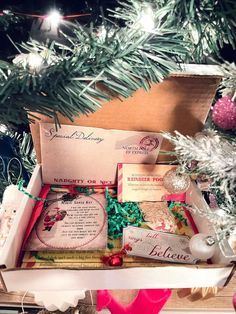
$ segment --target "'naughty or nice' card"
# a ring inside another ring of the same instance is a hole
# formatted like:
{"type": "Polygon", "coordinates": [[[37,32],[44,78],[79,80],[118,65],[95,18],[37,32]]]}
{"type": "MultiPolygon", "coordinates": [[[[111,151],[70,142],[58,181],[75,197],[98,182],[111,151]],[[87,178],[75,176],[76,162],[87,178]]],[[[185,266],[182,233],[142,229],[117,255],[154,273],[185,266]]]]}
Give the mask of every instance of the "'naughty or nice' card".
{"type": "Polygon", "coordinates": [[[162,140],[162,136],[158,133],[114,130],[109,130],[98,128],[83,127],[79,126],[63,125],[56,130],[54,124],[41,123],[40,126],[40,136],[42,164],[42,174],[44,183],[66,185],[70,184],[82,186],[110,186],[116,184],[117,166],[118,163],[139,163],[152,164],[156,163],[162,140]]]}
{"type": "Polygon", "coordinates": [[[105,210],[106,200],[104,194],[93,194],[89,196],[83,195],[78,195],[75,199],[67,201],[62,200],[63,193],[52,193],[47,197],[54,200],[58,198],[58,201],[54,201],[47,207],[43,211],[39,219],[33,229],[26,245],[25,250],[31,251],[48,250],[87,250],[102,249],[106,248],[107,242],[107,216],[105,210]]]}
{"type": "Polygon", "coordinates": [[[167,195],[169,194],[163,185],[163,178],[166,172],[171,169],[177,167],[172,165],[162,165],[157,164],[153,165],[139,164],[118,164],[118,201],[121,202],[134,201],[132,202],[155,201],[161,201],[165,200],[167,195]]]}

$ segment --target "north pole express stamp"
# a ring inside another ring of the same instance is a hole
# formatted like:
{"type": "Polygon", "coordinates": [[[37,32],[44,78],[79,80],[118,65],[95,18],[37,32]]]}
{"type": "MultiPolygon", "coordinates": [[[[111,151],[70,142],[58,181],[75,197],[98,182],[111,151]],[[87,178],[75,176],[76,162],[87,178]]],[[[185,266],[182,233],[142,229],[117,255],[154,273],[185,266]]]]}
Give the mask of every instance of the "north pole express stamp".
{"type": "Polygon", "coordinates": [[[189,247],[189,238],[185,236],[181,236],[169,233],[160,232],[136,227],[128,227],[123,230],[123,245],[129,245],[132,249],[126,253],[129,255],[155,259],[162,261],[166,261],[176,263],[195,264],[197,260],[191,255],[189,247]]]}
{"type": "Polygon", "coordinates": [[[159,145],[159,141],[157,137],[149,136],[147,136],[143,138],[140,142],[140,147],[141,149],[146,151],[150,151],[150,152],[156,149],[159,145]]]}

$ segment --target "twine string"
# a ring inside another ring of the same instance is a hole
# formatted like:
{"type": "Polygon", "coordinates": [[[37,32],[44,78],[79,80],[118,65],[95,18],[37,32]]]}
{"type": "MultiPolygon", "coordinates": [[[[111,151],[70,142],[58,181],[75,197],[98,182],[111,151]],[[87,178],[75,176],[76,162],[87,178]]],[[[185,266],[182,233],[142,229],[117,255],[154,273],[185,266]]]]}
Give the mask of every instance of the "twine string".
{"type": "Polygon", "coordinates": [[[25,312],[24,307],[24,300],[28,292],[29,291],[26,291],[23,296],[21,300],[21,308],[22,312],[18,314],[27,314],[27,312],[25,312]]]}
{"type": "Polygon", "coordinates": [[[14,184],[11,179],[10,165],[15,161],[17,161],[17,162],[19,166],[19,172],[16,182],[19,182],[20,178],[21,180],[22,172],[22,165],[19,159],[15,157],[14,157],[12,158],[11,158],[7,165],[7,179],[9,183],[10,181],[10,184],[14,184]]]}

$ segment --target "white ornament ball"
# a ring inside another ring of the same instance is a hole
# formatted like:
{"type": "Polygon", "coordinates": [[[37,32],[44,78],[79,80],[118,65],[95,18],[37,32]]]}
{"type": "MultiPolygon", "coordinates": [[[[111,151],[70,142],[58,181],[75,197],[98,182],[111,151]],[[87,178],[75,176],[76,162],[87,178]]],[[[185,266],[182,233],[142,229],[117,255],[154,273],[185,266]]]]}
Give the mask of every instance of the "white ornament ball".
{"type": "Polygon", "coordinates": [[[190,239],[189,246],[191,253],[196,259],[205,260],[209,259],[210,258],[214,255],[216,247],[216,242],[215,244],[214,238],[206,234],[200,233],[195,235],[190,239]]]}
{"type": "Polygon", "coordinates": [[[172,194],[176,194],[183,193],[187,191],[190,185],[190,178],[188,175],[184,174],[178,174],[176,171],[176,169],[172,169],[168,171],[167,171],[163,178],[163,185],[166,190],[170,193],[172,194]]]}
{"type": "Polygon", "coordinates": [[[17,210],[19,207],[24,194],[18,190],[18,186],[13,184],[8,186],[7,186],[3,194],[2,204],[2,208],[6,211],[5,212],[17,211],[17,210]]]}

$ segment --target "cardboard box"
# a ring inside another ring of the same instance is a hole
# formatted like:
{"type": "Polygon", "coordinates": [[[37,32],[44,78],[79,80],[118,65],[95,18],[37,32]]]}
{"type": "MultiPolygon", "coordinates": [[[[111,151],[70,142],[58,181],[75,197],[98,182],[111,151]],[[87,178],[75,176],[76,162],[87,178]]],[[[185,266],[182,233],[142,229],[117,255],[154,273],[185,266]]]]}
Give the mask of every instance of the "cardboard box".
{"type": "MultiPolygon", "coordinates": [[[[183,134],[192,135],[201,130],[206,120],[222,75],[217,66],[213,65],[184,65],[184,72],[176,72],[159,84],[153,84],[151,89],[147,92],[142,89],[135,92],[132,97],[121,100],[117,99],[104,103],[101,108],[92,114],[84,115],[74,119],[74,123],[62,116],[58,117],[61,124],[74,124],[82,126],[96,127],[108,129],[113,129],[156,132],[165,131],[173,132],[177,130],[183,134]]],[[[38,120],[31,127],[38,162],[41,162],[40,140],[38,120]]],[[[161,150],[170,150],[172,147],[169,142],[163,141],[161,150]]],[[[44,123],[54,122],[49,117],[37,115],[44,123]]],[[[166,160],[166,157],[161,156],[160,160],[166,160]]]]}
{"type": "MultiPolygon", "coordinates": [[[[1,257],[0,262],[7,267],[1,273],[4,284],[8,291],[25,291],[78,290],[83,289],[88,290],[111,289],[128,289],[151,288],[179,288],[194,287],[223,286],[232,273],[234,266],[230,262],[231,260],[223,256],[219,249],[212,260],[214,264],[207,264],[189,265],[165,263],[157,263],[155,267],[139,267],[131,268],[99,270],[53,269],[27,269],[15,268],[16,263],[20,252],[23,236],[29,221],[32,211],[34,207],[35,201],[25,196],[16,217],[12,231],[11,238],[11,245],[5,252],[5,261],[1,257]]],[[[187,202],[193,204],[209,209],[195,183],[192,183],[187,193],[187,202]]],[[[41,178],[41,166],[37,164],[28,187],[28,192],[37,195],[40,193],[42,183],[41,178]]],[[[194,215],[194,219],[200,232],[210,232],[209,226],[205,219],[194,215]]]]}
{"type": "MultiPolygon", "coordinates": [[[[3,283],[8,291],[47,291],[115,289],[166,288],[174,288],[222,286],[229,280],[234,268],[231,257],[225,257],[218,248],[212,260],[213,264],[188,265],[164,263],[157,263],[155,267],[142,267],[100,270],[62,269],[27,269],[15,268],[20,251],[25,231],[36,203],[25,195],[17,213],[2,255],[0,259],[0,265],[7,267],[1,273],[3,283]]],[[[186,134],[193,134],[201,129],[211,105],[220,76],[215,73],[211,76],[204,66],[200,75],[196,75],[194,68],[189,72],[173,75],[162,83],[153,86],[150,92],[137,91],[134,96],[122,102],[115,100],[105,104],[101,110],[89,116],[76,119],[76,124],[87,126],[110,128],[115,129],[152,131],[165,130],[172,131],[176,129],[186,134]]],[[[36,167],[26,190],[33,195],[39,195],[43,183],[41,175],[40,154],[40,147],[38,124],[31,126],[39,162],[36,167]]],[[[192,183],[187,193],[187,203],[200,206],[206,210],[210,210],[207,205],[196,185],[192,183]]],[[[211,232],[210,227],[204,218],[194,215],[193,216],[199,232],[211,232]]],[[[42,118],[43,122],[50,122],[49,118],[42,118]]],[[[61,119],[61,123],[66,123],[65,119],[61,119]]]]}

